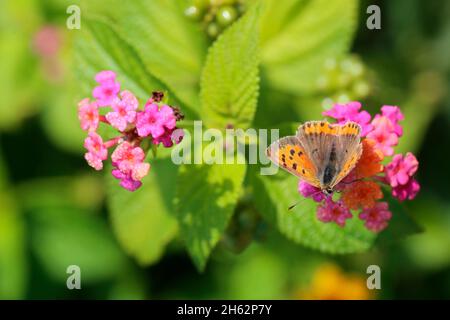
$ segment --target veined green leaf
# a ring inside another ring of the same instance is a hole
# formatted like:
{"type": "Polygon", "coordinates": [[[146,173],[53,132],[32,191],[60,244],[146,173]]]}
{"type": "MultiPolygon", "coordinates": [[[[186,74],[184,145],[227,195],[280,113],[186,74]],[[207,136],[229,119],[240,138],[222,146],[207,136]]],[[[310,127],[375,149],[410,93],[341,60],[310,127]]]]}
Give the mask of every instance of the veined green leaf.
{"type": "MultiPolygon", "coordinates": [[[[358,0],[316,0],[306,3],[296,16],[277,35],[265,42],[262,53],[262,62],[270,82],[277,87],[294,93],[305,92],[315,90],[316,82],[326,60],[343,54],[349,49],[350,43],[357,26],[358,0]]],[[[272,23],[268,14],[262,25],[272,23]]]]}
{"type": "Polygon", "coordinates": [[[145,65],[154,75],[168,86],[170,92],[174,92],[184,104],[194,110],[198,110],[199,103],[198,90],[201,66],[203,62],[205,49],[205,38],[199,30],[183,14],[183,2],[179,0],[154,0],[150,1],[137,0],[121,2],[122,9],[117,19],[122,34],[138,52],[145,65]]]}
{"type": "Polygon", "coordinates": [[[83,22],[83,27],[80,34],[75,40],[75,61],[74,65],[75,71],[83,87],[83,94],[90,95],[95,84],[94,78],[96,73],[102,70],[113,70],[118,74],[118,78],[121,83],[121,87],[131,91],[142,99],[148,99],[153,90],[165,90],[166,88],[154,77],[147,70],[134,49],[123,39],[119,36],[116,30],[105,22],[100,20],[88,20],[83,22]]]}
{"type": "Polygon", "coordinates": [[[178,219],[180,226],[181,234],[185,241],[189,253],[194,263],[199,270],[203,270],[210,254],[227,226],[236,206],[237,201],[242,189],[242,185],[246,170],[246,166],[238,164],[223,164],[219,165],[189,165],[181,166],[177,183],[176,206],[178,219]]]}
{"type": "Polygon", "coordinates": [[[202,109],[201,114],[207,127],[224,128],[229,124],[239,128],[247,128],[252,122],[256,109],[259,84],[258,66],[259,60],[258,52],[259,20],[260,11],[259,6],[255,6],[242,18],[223,33],[210,49],[202,75],[201,90],[202,109]]]}
{"type": "Polygon", "coordinates": [[[363,222],[355,216],[347,222],[344,229],[333,223],[324,223],[318,220],[316,216],[317,203],[309,199],[302,200],[297,192],[298,179],[293,176],[282,173],[274,177],[256,175],[252,181],[255,194],[259,195],[258,199],[265,199],[260,201],[256,201],[256,204],[262,214],[275,225],[288,238],[307,247],[327,253],[342,254],[360,252],[367,250],[372,244],[375,238],[375,234],[369,231],[363,226],[363,222]],[[288,211],[289,207],[300,200],[303,201],[293,209],[288,211]]]}
{"type": "Polygon", "coordinates": [[[163,254],[165,247],[175,236],[178,228],[176,219],[169,214],[173,211],[172,204],[176,181],[177,167],[172,164],[170,159],[156,160],[151,162],[152,167],[149,174],[144,178],[142,187],[134,192],[130,192],[119,186],[119,181],[114,179],[108,171],[108,203],[113,227],[119,241],[128,254],[136,258],[141,265],[148,265],[157,262],[163,254]]]}

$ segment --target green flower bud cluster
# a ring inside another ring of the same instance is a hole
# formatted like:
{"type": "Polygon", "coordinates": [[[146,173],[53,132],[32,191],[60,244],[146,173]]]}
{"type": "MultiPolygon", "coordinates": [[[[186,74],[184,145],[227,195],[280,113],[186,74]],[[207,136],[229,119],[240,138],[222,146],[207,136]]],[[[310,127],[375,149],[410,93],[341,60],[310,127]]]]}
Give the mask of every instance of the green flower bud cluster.
{"type": "Polygon", "coordinates": [[[323,68],[323,72],[317,80],[316,86],[321,96],[326,96],[322,103],[324,108],[329,108],[334,103],[343,103],[356,100],[360,100],[367,97],[370,93],[372,89],[368,79],[368,73],[366,68],[360,58],[354,55],[352,55],[339,59],[330,58],[326,60],[323,68]]]}
{"type": "Polygon", "coordinates": [[[191,4],[185,10],[185,15],[189,18],[196,21],[201,22],[204,29],[207,34],[211,39],[215,39],[220,33],[240,17],[245,12],[246,6],[245,4],[246,0],[191,0],[191,4]]]}

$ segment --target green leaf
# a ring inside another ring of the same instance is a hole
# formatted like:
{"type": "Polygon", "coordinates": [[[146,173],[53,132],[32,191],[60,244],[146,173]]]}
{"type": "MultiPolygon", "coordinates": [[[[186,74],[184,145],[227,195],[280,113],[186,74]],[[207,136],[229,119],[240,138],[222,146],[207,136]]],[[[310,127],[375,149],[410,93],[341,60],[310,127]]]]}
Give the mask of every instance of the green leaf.
{"type": "Polygon", "coordinates": [[[263,176],[256,174],[252,181],[254,193],[258,195],[258,199],[265,199],[260,201],[256,201],[256,204],[261,213],[270,221],[277,226],[280,232],[290,239],[307,247],[327,253],[338,254],[343,254],[361,252],[367,250],[372,244],[375,238],[375,234],[367,230],[363,225],[363,221],[355,217],[347,221],[345,228],[342,228],[333,223],[324,223],[318,220],[316,216],[317,205],[313,200],[301,198],[297,191],[298,179],[293,176],[284,173],[280,173],[276,176],[263,176]],[[288,210],[289,207],[300,200],[301,202],[294,209],[288,210]]]}
{"type": "Polygon", "coordinates": [[[201,90],[202,109],[201,114],[207,127],[224,128],[229,124],[239,128],[247,128],[252,123],[257,104],[259,84],[258,66],[259,62],[258,50],[259,26],[259,6],[255,6],[242,18],[223,33],[209,51],[205,66],[202,73],[201,90]]]}
{"type": "Polygon", "coordinates": [[[107,225],[98,217],[91,212],[72,207],[47,206],[33,209],[30,213],[32,224],[31,235],[33,250],[42,265],[53,278],[59,281],[65,281],[67,277],[66,268],[71,265],[76,265],[80,267],[82,274],[82,281],[86,283],[102,281],[115,277],[125,265],[126,261],[124,256],[117,246],[107,225]]]}
{"type": "Polygon", "coordinates": [[[51,277],[61,282],[67,279],[66,268],[71,265],[77,265],[81,268],[82,276],[82,282],[90,283],[107,280],[116,276],[127,263],[126,257],[119,248],[108,226],[97,212],[101,203],[101,184],[91,177],[59,177],[33,180],[22,184],[15,189],[21,200],[18,204],[26,214],[30,223],[30,242],[34,253],[41,264],[51,277]]]}
{"type": "Polygon", "coordinates": [[[0,299],[19,299],[24,298],[27,280],[25,226],[23,219],[15,205],[14,200],[10,194],[4,191],[0,190],[0,299]]]}
{"type": "Polygon", "coordinates": [[[40,88],[42,81],[37,57],[30,52],[30,35],[14,28],[7,24],[8,27],[2,28],[0,31],[1,42],[0,43],[0,66],[1,70],[0,77],[0,94],[2,98],[2,102],[0,105],[0,129],[5,129],[10,130],[16,127],[27,117],[35,113],[39,105],[37,102],[40,97],[40,88]]]}
{"type": "Polygon", "coordinates": [[[185,3],[179,0],[154,0],[150,1],[137,0],[133,1],[125,1],[120,3],[122,9],[117,19],[121,33],[139,53],[145,65],[154,75],[168,86],[170,92],[174,93],[187,106],[194,110],[198,109],[199,103],[198,94],[199,76],[204,57],[205,47],[205,38],[195,24],[190,22],[183,14],[185,3]]]}
{"type": "Polygon", "coordinates": [[[94,77],[99,71],[107,69],[115,71],[118,75],[118,78],[121,83],[121,87],[131,91],[144,101],[149,98],[149,94],[154,90],[164,90],[166,89],[147,69],[134,49],[130,46],[126,40],[120,37],[116,29],[100,19],[83,20],[83,27],[80,31],[80,35],[76,37],[74,46],[75,56],[75,62],[73,66],[83,88],[83,94],[90,96],[91,92],[95,85],[94,77]]]}
{"type": "Polygon", "coordinates": [[[295,16],[301,8],[307,1],[305,0],[285,0],[281,1],[275,0],[263,0],[264,3],[262,15],[261,32],[261,43],[263,44],[277,36],[290,21],[291,23],[291,18],[295,16]]]}
{"type": "MultiPolygon", "coordinates": [[[[66,72],[62,75],[62,79],[56,83],[48,84],[46,92],[44,92],[46,102],[43,107],[41,115],[41,120],[46,133],[57,146],[65,150],[79,154],[84,150],[83,145],[83,141],[87,134],[81,130],[77,115],[77,105],[82,96],[79,91],[79,82],[76,78],[74,72],[66,72]]],[[[65,70],[72,70],[74,62],[73,34],[68,31],[64,35],[64,46],[60,51],[60,59],[61,67],[65,70]]],[[[85,91],[86,95],[90,96],[90,92],[85,91]]]]}
{"type": "Polygon", "coordinates": [[[144,178],[142,187],[134,192],[130,192],[119,186],[119,182],[108,173],[108,206],[114,231],[120,243],[127,253],[136,258],[141,265],[148,265],[157,262],[163,254],[165,247],[175,236],[178,228],[176,219],[169,214],[173,211],[172,202],[175,191],[177,168],[169,159],[151,161],[151,169],[149,174],[144,178]]]}
{"type": "Polygon", "coordinates": [[[237,164],[217,164],[215,165],[185,165],[180,167],[179,175],[177,183],[176,203],[177,215],[180,226],[181,234],[185,241],[189,253],[192,258],[195,265],[201,271],[203,270],[210,254],[224,232],[233,213],[242,189],[242,185],[246,170],[246,166],[237,164]]]}
{"type": "MultiPolygon", "coordinates": [[[[426,133],[433,120],[435,119],[436,113],[440,112],[438,103],[431,103],[420,97],[421,94],[418,89],[412,93],[410,98],[403,102],[400,106],[406,120],[401,123],[403,127],[404,135],[399,141],[399,145],[395,149],[395,153],[418,152],[420,149],[426,137],[426,133]],[[422,108],[428,112],[418,112],[422,108]]],[[[431,86],[428,88],[431,90],[431,86]]]]}
{"type": "MultiPolygon", "coordinates": [[[[344,53],[348,50],[357,26],[358,0],[347,0],[344,5],[341,0],[315,0],[303,5],[296,16],[279,31],[277,35],[265,42],[262,53],[262,61],[269,81],[276,87],[293,93],[306,92],[315,90],[317,78],[323,69],[324,62],[329,58],[335,57],[344,53]]],[[[262,26],[272,23],[270,15],[266,15],[266,19],[262,22],[262,26]]]]}
{"type": "Polygon", "coordinates": [[[114,283],[109,291],[107,299],[110,300],[144,300],[148,296],[147,289],[149,285],[149,279],[145,277],[144,271],[134,266],[130,266],[130,267],[124,270],[122,274],[118,276],[114,283]]]}
{"type": "Polygon", "coordinates": [[[288,281],[288,277],[287,268],[284,267],[282,260],[273,253],[268,250],[259,246],[254,245],[243,253],[232,267],[231,270],[229,265],[223,268],[226,273],[221,275],[227,279],[228,294],[227,298],[232,299],[284,299],[285,286],[288,281]]]}
{"type": "Polygon", "coordinates": [[[0,190],[6,187],[8,178],[7,170],[3,159],[3,151],[1,145],[0,146],[0,190]]]}
{"type": "Polygon", "coordinates": [[[450,234],[448,231],[450,228],[450,208],[448,203],[440,200],[432,193],[427,193],[425,189],[423,194],[422,191],[417,198],[406,204],[409,210],[424,228],[425,232],[418,234],[413,237],[409,237],[401,243],[413,263],[420,268],[437,271],[446,269],[450,264],[450,256],[448,248],[450,247],[450,234]]]}
{"type": "Polygon", "coordinates": [[[28,180],[20,184],[15,186],[16,193],[21,195],[19,204],[26,210],[42,209],[48,207],[74,207],[86,210],[98,210],[102,206],[103,198],[103,187],[102,180],[92,172],[83,176],[57,177],[28,180]]]}
{"type": "Polygon", "coordinates": [[[6,168],[3,161],[3,152],[0,147],[0,299],[19,299],[24,298],[27,280],[25,223],[22,215],[16,205],[15,200],[10,192],[8,192],[8,185],[6,168]]]}

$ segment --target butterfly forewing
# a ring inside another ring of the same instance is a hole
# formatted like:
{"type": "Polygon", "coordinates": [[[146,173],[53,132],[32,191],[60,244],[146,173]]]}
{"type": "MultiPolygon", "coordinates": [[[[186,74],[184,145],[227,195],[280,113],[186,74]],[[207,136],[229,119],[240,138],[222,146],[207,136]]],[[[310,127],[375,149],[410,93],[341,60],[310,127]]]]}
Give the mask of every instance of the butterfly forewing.
{"type": "Polygon", "coordinates": [[[302,144],[296,136],[289,136],[280,139],[270,145],[267,149],[267,156],[278,166],[304,180],[310,184],[317,187],[320,187],[320,182],[317,176],[317,168],[311,160],[302,144]]]}
{"type": "Polygon", "coordinates": [[[336,146],[336,153],[340,155],[337,159],[337,170],[338,174],[331,184],[331,188],[338,184],[341,180],[345,178],[355,166],[361,156],[362,152],[362,146],[360,136],[361,128],[358,123],[349,122],[344,125],[339,127],[339,131],[337,135],[338,138],[338,142],[336,146]]]}
{"type": "Polygon", "coordinates": [[[338,125],[330,124],[325,121],[309,121],[300,126],[297,131],[297,137],[305,148],[306,152],[310,157],[317,169],[317,178],[320,180],[323,174],[323,172],[330,159],[330,156],[337,139],[338,125]]]}

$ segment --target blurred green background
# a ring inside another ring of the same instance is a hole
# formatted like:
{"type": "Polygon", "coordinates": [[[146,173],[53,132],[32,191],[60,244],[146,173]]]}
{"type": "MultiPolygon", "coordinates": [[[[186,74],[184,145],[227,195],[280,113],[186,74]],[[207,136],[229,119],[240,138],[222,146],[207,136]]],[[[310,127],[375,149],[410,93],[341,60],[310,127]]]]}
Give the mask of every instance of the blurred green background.
{"type": "MultiPolygon", "coordinates": [[[[407,298],[450,298],[450,204],[449,191],[450,171],[448,167],[450,134],[450,2],[445,0],[360,1],[356,31],[349,54],[331,59],[318,73],[317,86],[312,94],[304,95],[279,90],[265,94],[264,88],[273,80],[263,65],[259,105],[255,120],[260,127],[270,126],[267,108],[279,106],[275,115],[290,112],[285,105],[295,109],[294,122],[320,117],[321,108],[332,101],[358,99],[373,112],[383,104],[399,105],[405,114],[405,135],[396,152],[413,151],[421,162],[418,177],[422,189],[417,199],[405,204],[411,216],[423,230],[419,233],[387,243],[380,243],[365,253],[337,256],[322,254],[289,241],[254,211],[237,214],[213,253],[204,272],[198,272],[184,249],[177,224],[171,216],[159,215],[160,197],[147,194],[140,200],[148,205],[144,209],[119,200],[128,191],[116,189],[113,195],[103,174],[92,170],[84,163],[82,143],[84,135],[77,122],[76,105],[79,98],[78,86],[90,87],[92,83],[81,83],[76,76],[78,65],[74,63],[74,41],[81,31],[66,29],[67,7],[77,1],[53,0],[4,0],[0,5],[0,299],[124,299],[209,298],[255,299],[358,298],[396,299],[407,298]],[[380,265],[382,272],[382,289],[369,292],[365,289],[366,267],[372,264],[380,265]],[[72,264],[80,265],[82,272],[82,290],[68,290],[66,268],[72,264]],[[380,6],[382,15],[382,30],[368,30],[366,9],[371,3],[380,6]],[[351,75],[344,73],[348,64],[364,70],[351,75]]],[[[157,160],[151,169],[166,175],[167,189],[173,176],[164,160],[157,160]]],[[[107,14],[111,8],[102,1],[92,0],[84,9],[107,14]]],[[[206,24],[197,30],[206,46],[215,41],[206,24]]],[[[182,13],[192,2],[177,1],[180,18],[196,24],[182,13]]],[[[157,178],[152,174],[146,183],[150,184],[157,178]]],[[[301,76],[291,82],[302,81],[301,76]]]]}

